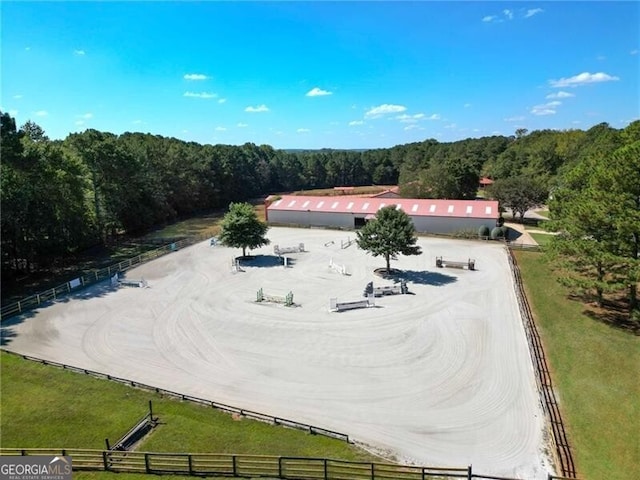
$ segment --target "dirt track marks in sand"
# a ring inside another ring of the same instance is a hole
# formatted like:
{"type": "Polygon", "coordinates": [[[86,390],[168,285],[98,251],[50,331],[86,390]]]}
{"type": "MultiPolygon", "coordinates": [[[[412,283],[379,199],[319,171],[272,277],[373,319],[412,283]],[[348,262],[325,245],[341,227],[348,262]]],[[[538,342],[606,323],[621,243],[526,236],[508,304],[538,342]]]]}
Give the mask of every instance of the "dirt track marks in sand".
{"type": "Polygon", "coordinates": [[[285,247],[303,242],[308,252],[286,255],[294,260],[291,269],[277,265],[271,246],[251,252],[260,258],[243,264],[244,272],[231,273],[231,259],[241,252],[203,242],[128,271],[128,278],[147,278],[150,289],[122,288],[91,299],[73,299],[44,308],[22,323],[10,327],[16,335],[6,349],[119,376],[179,392],[345,432],[357,440],[396,454],[399,459],[422,464],[453,466],[473,465],[477,472],[542,480],[550,470],[543,455],[542,418],[531,362],[513,288],[506,253],[499,244],[419,238],[424,253],[417,257],[400,257],[392,266],[405,272],[411,294],[378,298],[374,308],[335,313],[328,312],[329,298],[350,301],[360,299],[366,283],[391,284],[372,274],[385,261],[368,255],[354,245],[342,251],[339,240],[348,237],[343,231],[273,228],[268,232],[272,243],[285,247]],[[297,308],[255,303],[256,293],[261,286],[268,294],[283,295],[292,290],[297,308]],[[459,260],[475,258],[478,271],[435,268],[435,256],[459,260]],[[348,277],[329,270],[329,260],[348,266],[348,277]],[[45,321],[48,333],[46,337],[36,333],[45,321]]]}

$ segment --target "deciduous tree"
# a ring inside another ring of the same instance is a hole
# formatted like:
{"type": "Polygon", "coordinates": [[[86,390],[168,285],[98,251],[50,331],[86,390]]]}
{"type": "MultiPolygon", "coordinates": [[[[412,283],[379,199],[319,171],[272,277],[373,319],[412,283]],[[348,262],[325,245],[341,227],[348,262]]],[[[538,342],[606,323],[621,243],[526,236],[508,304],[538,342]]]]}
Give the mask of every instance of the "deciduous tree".
{"type": "Polygon", "coordinates": [[[242,248],[244,258],[247,248],[254,249],[264,245],[268,245],[271,242],[265,237],[268,227],[266,223],[259,221],[252,205],[248,203],[231,203],[228,211],[225,215],[222,222],[222,229],[219,239],[223,245],[236,248],[242,248]]]}
{"type": "Polygon", "coordinates": [[[357,244],[360,248],[369,252],[375,257],[380,256],[385,257],[387,273],[390,273],[390,258],[398,254],[409,255],[418,255],[422,253],[420,247],[416,246],[417,238],[415,234],[415,228],[409,216],[403,211],[392,205],[378,210],[375,219],[368,221],[362,229],[357,232],[357,244]]]}

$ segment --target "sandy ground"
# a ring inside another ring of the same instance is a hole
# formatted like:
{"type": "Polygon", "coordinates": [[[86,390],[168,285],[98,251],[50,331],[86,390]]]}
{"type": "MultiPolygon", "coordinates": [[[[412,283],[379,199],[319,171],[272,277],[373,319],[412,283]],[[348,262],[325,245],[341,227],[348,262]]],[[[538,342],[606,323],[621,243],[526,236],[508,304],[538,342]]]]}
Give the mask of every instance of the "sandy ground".
{"type": "Polygon", "coordinates": [[[412,294],[376,298],[376,307],[336,313],[328,311],[331,296],[343,301],[360,300],[367,282],[387,286],[393,282],[374,276],[373,269],[384,265],[384,259],[372,257],[354,246],[341,250],[340,243],[354,233],[311,229],[272,228],[268,233],[272,245],[252,252],[256,257],[235,274],[231,270],[231,259],[242,252],[204,242],[168,255],[127,272],[127,279],[146,278],[150,288],[111,287],[107,281],[3,327],[5,349],[123,377],[163,388],[342,432],[402,461],[435,466],[472,466],[479,473],[543,480],[551,469],[544,453],[543,416],[504,247],[498,244],[421,238],[422,256],[400,257],[391,266],[402,270],[412,294]],[[285,269],[273,254],[273,245],[291,246],[304,242],[307,252],[290,255],[293,265],[285,269]],[[296,307],[254,302],[260,286],[267,294],[283,295],[292,290],[296,307]],[[475,259],[477,271],[435,268],[436,255],[455,260],[475,259]],[[329,259],[347,266],[347,276],[329,270],[329,259]]]}

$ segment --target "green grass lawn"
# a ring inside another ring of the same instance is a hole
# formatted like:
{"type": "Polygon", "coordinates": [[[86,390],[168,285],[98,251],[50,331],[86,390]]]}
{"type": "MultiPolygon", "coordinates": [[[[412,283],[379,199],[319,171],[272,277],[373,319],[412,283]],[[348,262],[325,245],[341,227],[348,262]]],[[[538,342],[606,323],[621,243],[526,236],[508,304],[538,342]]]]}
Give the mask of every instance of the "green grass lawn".
{"type": "Polygon", "coordinates": [[[528,232],[531,237],[539,244],[537,245],[543,246],[547,245],[551,240],[553,236],[553,235],[549,234],[533,232],[528,232]]]}
{"type": "Polygon", "coordinates": [[[311,456],[349,460],[380,461],[344,441],[242,418],[236,420],[230,415],[205,406],[164,398],[160,395],[113,382],[36,363],[2,352],[0,356],[0,389],[2,393],[0,422],[1,446],[7,448],[79,448],[104,449],[104,439],[109,438],[112,444],[128,431],[147,411],[149,399],[153,401],[154,414],[160,417],[160,424],[136,449],[142,451],[205,453],[228,453],[262,455],[311,456]]]}
{"type": "Polygon", "coordinates": [[[579,477],[588,480],[637,480],[640,476],[640,367],[640,338],[601,323],[583,314],[584,305],[568,299],[568,291],[554,280],[554,274],[542,253],[516,252],[529,299],[535,315],[552,373],[555,387],[577,466],[579,477]]]}

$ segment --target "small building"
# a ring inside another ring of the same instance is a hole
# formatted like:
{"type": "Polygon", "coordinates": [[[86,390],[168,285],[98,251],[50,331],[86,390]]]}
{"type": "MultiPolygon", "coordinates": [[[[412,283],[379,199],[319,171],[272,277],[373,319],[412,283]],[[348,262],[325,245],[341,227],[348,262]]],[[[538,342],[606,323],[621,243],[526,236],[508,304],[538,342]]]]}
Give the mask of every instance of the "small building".
{"type": "Polygon", "coordinates": [[[411,218],[417,232],[449,234],[466,230],[477,230],[482,226],[493,229],[500,214],[497,201],[489,200],[454,200],[365,197],[307,196],[286,195],[267,200],[265,204],[266,220],[271,224],[326,227],[349,229],[361,228],[368,220],[373,219],[380,208],[391,205],[406,212],[411,218]]]}

